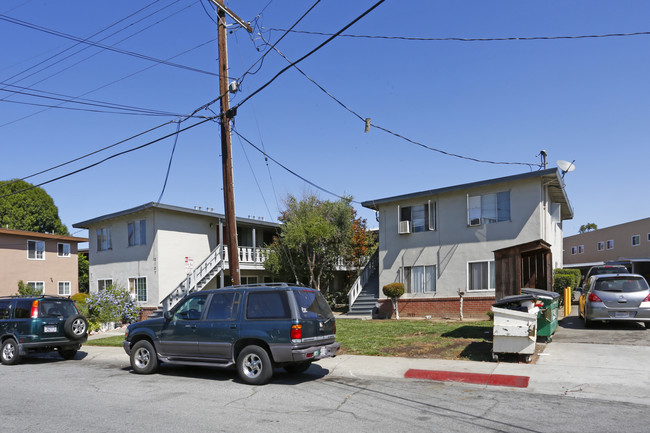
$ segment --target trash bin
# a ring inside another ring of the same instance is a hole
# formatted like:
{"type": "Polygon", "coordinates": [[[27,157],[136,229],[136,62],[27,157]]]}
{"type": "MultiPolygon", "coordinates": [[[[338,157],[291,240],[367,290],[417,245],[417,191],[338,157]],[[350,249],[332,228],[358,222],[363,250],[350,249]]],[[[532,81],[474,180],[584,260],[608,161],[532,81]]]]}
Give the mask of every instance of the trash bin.
{"type": "Polygon", "coordinates": [[[536,295],[525,294],[523,295],[511,296],[503,298],[495,303],[492,307],[494,315],[492,357],[494,361],[499,361],[499,354],[508,353],[523,355],[526,362],[532,362],[532,356],[535,352],[535,347],[537,335],[537,311],[533,308],[533,312],[528,312],[529,307],[536,301],[536,295]]]}
{"type": "Polygon", "coordinates": [[[539,289],[529,288],[521,288],[522,294],[528,294],[535,295],[539,301],[541,301],[543,305],[538,312],[537,331],[537,335],[544,338],[546,342],[550,342],[558,326],[558,321],[560,294],[558,293],[539,289]]]}

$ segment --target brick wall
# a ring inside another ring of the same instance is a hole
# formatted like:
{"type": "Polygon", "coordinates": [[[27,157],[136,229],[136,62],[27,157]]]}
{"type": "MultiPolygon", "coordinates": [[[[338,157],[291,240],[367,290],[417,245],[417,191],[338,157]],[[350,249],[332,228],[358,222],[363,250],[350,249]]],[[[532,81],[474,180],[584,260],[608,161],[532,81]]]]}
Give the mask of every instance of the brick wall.
{"type": "MultiPolygon", "coordinates": [[[[414,317],[423,317],[429,314],[433,318],[459,318],[460,306],[460,300],[457,298],[400,299],[398,303],[399,313],[401,318],[414,317]]],[[[463,300],[463,314],[464,318],[475,319],[487,319],[487,314],[490,308],[495,301],[494,297],[465,297],[463,300]]],[[[390,317],[394,314],[391,299],[384,299],[380,301],[379,314],[382,317],[390,317]]]]}
{"type": "Polygon", "coordinates": [[[152,313],[156,311],[157,308],[155,307],[143,307],[140,313],[139,321],[146,320],[147,320],[152,313]]]}

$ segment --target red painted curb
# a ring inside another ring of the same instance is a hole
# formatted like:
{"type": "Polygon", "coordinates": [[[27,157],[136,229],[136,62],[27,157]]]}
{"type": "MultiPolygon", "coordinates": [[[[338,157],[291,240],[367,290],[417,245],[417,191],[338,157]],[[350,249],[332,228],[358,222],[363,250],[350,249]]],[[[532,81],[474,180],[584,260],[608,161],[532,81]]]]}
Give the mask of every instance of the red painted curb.
{"type": "Polygon", "coordinates": [[[424,379],[440,381],[448,381],[486,385],[516,387],[521,388],[527,388],[530,377],[524,376],[502,375],[458,372],[427,370],[409,369],[404,376],[405,378],[424,379]]]}

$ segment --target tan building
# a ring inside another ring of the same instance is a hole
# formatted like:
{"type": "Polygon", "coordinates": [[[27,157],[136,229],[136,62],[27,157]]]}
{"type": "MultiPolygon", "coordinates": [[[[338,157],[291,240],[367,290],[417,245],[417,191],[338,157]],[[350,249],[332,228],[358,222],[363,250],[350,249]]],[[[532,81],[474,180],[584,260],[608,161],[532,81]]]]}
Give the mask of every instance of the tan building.
{"type": "Polygon", "coordinates": [[[0,296],[14,295],[18,290],[18,281],[22,280],[26,284],[42,289],[44,294],[51,295],[69,296],[78,293],[78,242],[88,242],[87,238],[49,234],[0,228],[0,296]]]}
{"type": "Polygon", "coordinates": [[[622,263],[632,272],[644,275],[647,279],[650,275],[650,217],[639,220],[625,223],[564,238],[564,267],[580,268],[584,275],[591,266],[613,263],[622,263]]]}

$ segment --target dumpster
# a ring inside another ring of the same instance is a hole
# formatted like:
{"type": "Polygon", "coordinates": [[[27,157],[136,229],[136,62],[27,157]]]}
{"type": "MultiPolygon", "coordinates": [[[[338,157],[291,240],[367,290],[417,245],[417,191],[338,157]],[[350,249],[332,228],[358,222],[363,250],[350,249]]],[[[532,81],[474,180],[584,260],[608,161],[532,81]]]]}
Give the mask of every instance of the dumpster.
{"type": "Polygon", "coordinates": [[[499,354],[509,353],[523,355],[526,362],[531,362],[535,349],[537,334],[537,307],[535,307],[536,295],[526,294],[502,298],[491,307],[494,314],[492,357],[494,361],[499,361],[499,354]]]}
{"type": "Polygon", "coordinates": [[[543,304],[538,312],[537,331],[537,335],[544,338],[546,342],[550,342],[558,326],[558,321],[560,294],[555,292],[531,288],[521,288],[522,294],[531,294],[536,296],[538,300],[543,304]]]}

